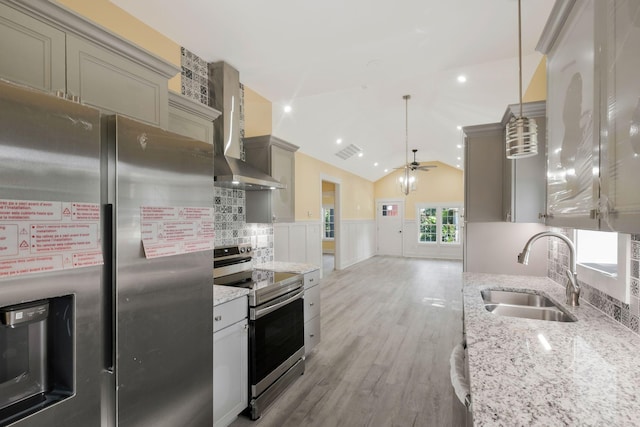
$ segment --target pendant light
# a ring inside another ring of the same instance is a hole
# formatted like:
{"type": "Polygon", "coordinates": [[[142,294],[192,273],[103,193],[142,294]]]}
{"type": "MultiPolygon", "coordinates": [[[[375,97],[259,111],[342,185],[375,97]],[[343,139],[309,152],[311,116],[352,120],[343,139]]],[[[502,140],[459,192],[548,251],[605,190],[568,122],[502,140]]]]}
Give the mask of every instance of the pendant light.
{"type": "Polygon", "coordinates": [[[403,174],[399,179],[400,186],[401,190],[404,195],[408,195],[410,191],[416,191],[416,179],[413,171],[408,160],[408,154],[409,150],[408,145],[408,100],[410,99],[410,95],[404,95],[403,98],[405,101],[405,164],[403,174]]]}
{"type": "Polygon", "coordinates": [[[510,119],[505,132],[506,156],[509,159],[520,159],[537,155],[538,150],[537,143],[537,125],[534,119],[523,117],[522,94],[522,57],[521,14],[521,0],[518,0],[518,40],[519,46],[518,50],[519,60],[519,107],[520,105],[519,117],[513,117],[510,119]]]}

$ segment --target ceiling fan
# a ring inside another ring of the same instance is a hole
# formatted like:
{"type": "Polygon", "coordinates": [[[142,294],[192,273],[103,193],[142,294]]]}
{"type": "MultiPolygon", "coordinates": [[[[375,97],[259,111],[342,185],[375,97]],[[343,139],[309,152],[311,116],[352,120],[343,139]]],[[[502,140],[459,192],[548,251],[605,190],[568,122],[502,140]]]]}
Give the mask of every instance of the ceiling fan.
{"type": "Polygon", "coordinates": [[[413,161],[407,163],[403,166],[395,168],[393,169],[403,169],[407,168],[411,171],[415,171],[418,170],[427,172],[431,169],[433,168],[437,168],[437,165],[421,165],[416,159],[416,154],[418,150],[416,149],[412,149],[413,155],[413,161]]]}

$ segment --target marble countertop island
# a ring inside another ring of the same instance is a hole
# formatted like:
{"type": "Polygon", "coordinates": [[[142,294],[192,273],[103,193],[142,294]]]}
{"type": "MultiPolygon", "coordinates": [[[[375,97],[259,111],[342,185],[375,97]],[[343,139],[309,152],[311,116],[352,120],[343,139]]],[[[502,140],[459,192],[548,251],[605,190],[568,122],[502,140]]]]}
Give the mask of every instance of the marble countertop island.
{"type": "Polygon", "coordinates": [[[319,267],[312,264],[303,263],[283,262],[274,261],[255,265],[254,268],[259,269],[268,270],[278,272],[288,272],[300,274],[305,274],[319,269],[319,267]]]}
{"type": "Polygon", "coordinates": [[[249,294],[249,289],[230,286],[217,285],[213,285],[214,298],[213,305],[214,306],[230,301],[237,298],[245,296],[249,294]]]}
{"type": "Polygon", "coordinates": [[[545,277],[516,276],[470,273],[464,273],[464,320],[467,344],[469,377],[474,424],[479,426],[627,426],[640,424],[640,405],[637,400],[640,389],[640,338],[582,300],[579,307],[569,307],[564,304],[564,287],[545,277]],[[550,298],[564,307],[579,320],[568,323],[500,316],[488,312],[484,307],[480,291],[487,288],[510,289],[531,289],[550,298]]]}

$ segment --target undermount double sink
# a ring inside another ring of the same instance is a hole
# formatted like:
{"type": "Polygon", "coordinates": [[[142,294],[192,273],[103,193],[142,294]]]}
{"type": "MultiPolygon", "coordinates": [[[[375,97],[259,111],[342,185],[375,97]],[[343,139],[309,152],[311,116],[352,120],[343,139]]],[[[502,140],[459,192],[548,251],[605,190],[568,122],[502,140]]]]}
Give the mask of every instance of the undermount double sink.
{"type": "Polygon", "coordinates": [[[493,314],[512,317],[562,322],[575,322],[576,318],[559,305],[544,295],[540,295],[528,290],[521,290],[515,291],[492,289],[487,289],[481,291],[485,309],[493,314]]]}

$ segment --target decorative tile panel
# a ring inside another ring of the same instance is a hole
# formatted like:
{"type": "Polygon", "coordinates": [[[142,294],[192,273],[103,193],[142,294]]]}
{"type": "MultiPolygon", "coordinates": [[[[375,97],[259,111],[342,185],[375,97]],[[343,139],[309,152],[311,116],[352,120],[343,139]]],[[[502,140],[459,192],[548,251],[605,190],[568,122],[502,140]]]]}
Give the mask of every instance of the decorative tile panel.
{"type": "Polygon", "coordinates": [[[206,61],[196,55],[185,48],[181,46],[181,93],[186,96],[205,105],[209,105],[208,74],[208,69],[206,61]]]}

